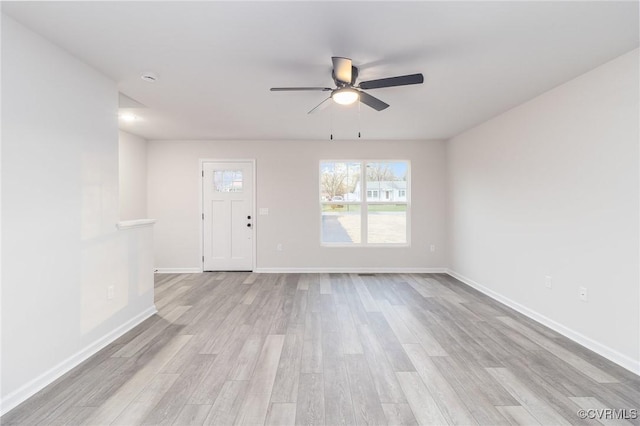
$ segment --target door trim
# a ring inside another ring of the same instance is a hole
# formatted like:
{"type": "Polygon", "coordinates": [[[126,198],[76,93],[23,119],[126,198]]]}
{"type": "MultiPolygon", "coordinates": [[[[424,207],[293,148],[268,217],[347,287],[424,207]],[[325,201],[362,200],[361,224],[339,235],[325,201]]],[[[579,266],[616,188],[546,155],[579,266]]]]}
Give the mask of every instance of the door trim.
{"type": "Polygon", "coordinates": [[[204,163],[230,163],[245,162],[251,164],[253,179],[252,216],[254,218],[253,225],[252,252],[252,260],[251,271],[255,271],[257,263],[257,252],[256,248],[257,230],[257,218],[256,214],[257,208],[257,187],[256,164],[256,159],[247,159],[227,158],[221,159],[201,158],[199,161],[198,180],[199,184],[199,208],[200,214],[198,219],[199,221],[200,251],[199,255],[200,259],[200,272],[204,273],[204,223],[202,219],[204,212],[204,194],[203,179],[202,175],[204,171],[204,163]]]}

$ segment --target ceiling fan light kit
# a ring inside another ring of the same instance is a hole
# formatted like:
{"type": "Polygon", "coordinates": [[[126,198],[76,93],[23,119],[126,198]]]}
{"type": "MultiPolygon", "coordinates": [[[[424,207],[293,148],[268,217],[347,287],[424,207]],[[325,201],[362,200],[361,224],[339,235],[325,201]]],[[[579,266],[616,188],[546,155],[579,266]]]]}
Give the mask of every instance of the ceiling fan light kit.
{"type": "Polygon", "coordinates": [[[341,105],[348,105],[352,104],[358,100],[359,96],[359,92],[354,89],[346,87],[346,88],[337,89],[331,93],[331,97],[333,101],[341,105]]]}
{"type": "Polygon", "coordinates": [[[377,111],[381,111],[389,107],[385,102],[363,91],[366,90],[418,84],[424,83],[424,78],[422,74],[414,74],[366,81],[356,85],[356,80],[358,76],[358,71],[357,67],[353,66],[351,59],[342,57],[332,57],[333,68],[332,75],[336,88],[320,87],[277,87],[269,89],[272,91],[330,91],[331,95],[308,113],[313,113],[325,108],[329,99],[333,99],[334,102],[343,105],[348,105],[352,104],[358,100],[377,111]]]}

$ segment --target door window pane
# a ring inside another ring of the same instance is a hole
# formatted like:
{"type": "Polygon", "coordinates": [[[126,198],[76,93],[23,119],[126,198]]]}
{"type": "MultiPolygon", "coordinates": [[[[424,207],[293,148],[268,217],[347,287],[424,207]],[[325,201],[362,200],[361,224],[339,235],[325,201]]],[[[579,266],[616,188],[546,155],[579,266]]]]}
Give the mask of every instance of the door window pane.
{"type": "Polygon", "coordinates": [[[241,170],[214,170],[214,188],[216,192],[242,192],[243,186],[243,178],[241,170]]]}
{"type": "Polygon", "coordinates": [[[368,215],[367,242],[373,244],[398,244],[407,242],[406,232],[407,222],[407,204],[368,204],[368,215]]]}
{"type": "Polygon", "coordinates": [[[322,243],[354,243],[359,244],[361,241],[361,209],[359,205],[353,205],[323,204],[321,216],[322,243]]]}

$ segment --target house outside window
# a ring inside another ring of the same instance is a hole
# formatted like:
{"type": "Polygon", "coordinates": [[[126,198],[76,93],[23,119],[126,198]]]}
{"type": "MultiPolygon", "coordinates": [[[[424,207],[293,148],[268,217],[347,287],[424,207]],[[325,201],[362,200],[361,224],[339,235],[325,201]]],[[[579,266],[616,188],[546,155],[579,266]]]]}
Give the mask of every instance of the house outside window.
{"type": "Polygon", "coordinates": [[[344,246],[409,245],[408,235],[410,211],[409,195],[410,185],[410,162],[405,160],[365,161],[360,160],[330,160],[320,162],[320,176],[321,244],[328,246],[344,246]]]}

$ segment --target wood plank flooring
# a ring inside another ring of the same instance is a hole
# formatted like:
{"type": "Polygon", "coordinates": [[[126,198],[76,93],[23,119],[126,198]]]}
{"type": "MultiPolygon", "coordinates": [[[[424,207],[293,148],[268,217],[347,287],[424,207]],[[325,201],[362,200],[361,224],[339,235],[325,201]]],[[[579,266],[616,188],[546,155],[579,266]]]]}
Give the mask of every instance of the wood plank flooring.
{"type": "Polygon", "coordinates": [[[640,378],[567,339],[443,274],[266,274],[222,273],[156,275],[156,303],[158,313],[0,419],[2,425],[263,425],[405,425],[425,424],[487,425],[536,424],[640,424],[636,414],[640,408],[640,378]],[[580,410],[617,410],[599,420],[579,418],[580,410]]]}

